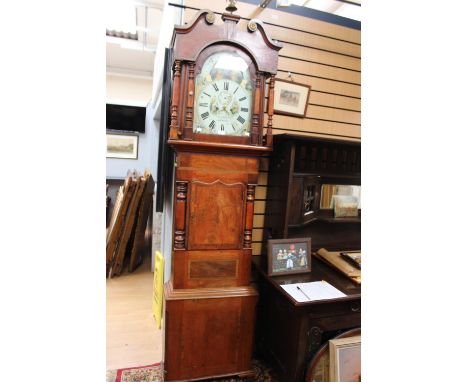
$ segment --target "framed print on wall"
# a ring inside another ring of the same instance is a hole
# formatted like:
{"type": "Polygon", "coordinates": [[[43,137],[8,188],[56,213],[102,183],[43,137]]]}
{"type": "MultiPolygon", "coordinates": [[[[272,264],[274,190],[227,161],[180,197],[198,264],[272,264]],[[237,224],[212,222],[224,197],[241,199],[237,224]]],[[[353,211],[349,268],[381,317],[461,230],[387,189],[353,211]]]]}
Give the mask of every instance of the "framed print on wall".
{"type": "Polygon", "coordinates": [[[268,276],[311,272],[311,238],[298,238],[296,239],[286,239],[268,240],[268,276]]]}
{"type": "Polygon", "coordinates": [[[138,135],[134,135],[112,134],[107,133],[106,135],[107,145],[106,158],[133,159],[138,159],[138,135]]]}
{"type": "Polygon", "coordinates": [[[359,382],[361,374],[361,335],[345,338],[335,339],[329,340],[330,352],[330,382],[359,382]]]}
{"type": "Polygon", "coordinates": [[[301,117],[305,117],[310,93],[310,87],[309,85],[288,81],[276,79],[275,84],[274,113],[301,117]]]}

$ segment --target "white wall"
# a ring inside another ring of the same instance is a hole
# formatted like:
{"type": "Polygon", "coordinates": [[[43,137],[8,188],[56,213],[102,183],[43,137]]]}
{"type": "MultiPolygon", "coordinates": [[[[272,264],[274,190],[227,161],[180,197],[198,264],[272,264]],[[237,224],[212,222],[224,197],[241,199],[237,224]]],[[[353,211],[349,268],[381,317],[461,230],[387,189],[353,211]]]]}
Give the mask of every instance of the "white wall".
{"type": "MultiPolygon", "coordinates": [[[[109,179],[123,179],[129,169],[135,169],[142,173],[148,167],[155,178],[156,170],[156,158],[154,155],[156,143],[156,128],[152,116],[155,112],[151,110],[147,111],[145,125],[145,133],[139,133],[138,152],[138,160],[124,159],[106,158],[106,177],[109,179]]],[[[148,78],[133,76],[116,75],[108,73],[106,77],[106,102],[109,103],[146,107],[151,98],[152,88],[152,79],[148,78]]]]}
{"type": "Polygon", "coordinates": [[[114,101],[117,103],[123,104],[127,102],[141,106],[146,106],[152,97],[152,91],[153,81],[151,77],[136,76],[112,73],[112,72],[106,74],[106,97],[108,102],[114,101]]]}

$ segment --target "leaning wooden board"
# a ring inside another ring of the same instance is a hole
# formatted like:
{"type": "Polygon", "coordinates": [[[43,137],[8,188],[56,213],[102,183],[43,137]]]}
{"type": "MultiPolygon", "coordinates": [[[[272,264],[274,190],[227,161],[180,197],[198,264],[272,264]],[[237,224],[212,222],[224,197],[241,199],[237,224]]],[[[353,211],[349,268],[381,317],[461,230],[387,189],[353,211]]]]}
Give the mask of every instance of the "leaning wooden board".
{"type": "Polygon", "coordinates": [[[144,178],[146,180],[146,184],[142,200],[139,207],[136,227],[133,240],[129,264],[129,272],[133,272],[141,261],[142,257],[142,251],[147,223],[152,204],[152,195],[153,197],[155,183],[149,171],[145,171],[144,178]]]}
{"type": "Polygon", "coordinates": [[[124,183],[123,190],[122,202],[114,207],[119,209],[116,213],[115,224],[109,228],[108,237],[106,248],[106,276],[108,275],[112,265],[114,258],[115,251],[117,247],[123,227],[124,222],[128,207],[132,198],[133,193],[135,188],[135,184],[132,180],[132,176],[127,176],[124,183]]]}
{"type": "Polygon", "coordinates": [[[132,179],[135,185],[135,191],[132,196],[126,215],[120,239],[114,256],[114,260],[110,272],[110,277],[121,274],[124,262],[128,244],[135,226],[136,218],[136,214],[142,197],[146,182],[144,178],[138,176],[132,179]]]}

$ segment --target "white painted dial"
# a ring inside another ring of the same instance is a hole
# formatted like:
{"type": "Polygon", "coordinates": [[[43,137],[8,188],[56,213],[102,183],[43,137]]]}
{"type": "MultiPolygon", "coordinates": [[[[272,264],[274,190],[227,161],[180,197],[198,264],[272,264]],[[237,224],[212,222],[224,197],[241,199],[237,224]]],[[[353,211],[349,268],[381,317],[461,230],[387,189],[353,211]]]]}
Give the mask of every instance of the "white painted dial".
{"type": "Polygon", "coordinates": [[[252,86],[247,65],[241,57],[232,53],[216,53],[208,58],[196,80],[196,93],[194,109],[194,119],[193,128],[195,133],[237,136],[250,136],[252,97],[252,86]]]}
{"type": "Polygon", "coordinates": [[[252,102],[250,94],[239,84],[231,80],[222,79],[208,84],[203,89],[197,101],[198,120],[196,132],[209,134],[230,135],[249,135],[250,125],[251,106],[252,102]]]}

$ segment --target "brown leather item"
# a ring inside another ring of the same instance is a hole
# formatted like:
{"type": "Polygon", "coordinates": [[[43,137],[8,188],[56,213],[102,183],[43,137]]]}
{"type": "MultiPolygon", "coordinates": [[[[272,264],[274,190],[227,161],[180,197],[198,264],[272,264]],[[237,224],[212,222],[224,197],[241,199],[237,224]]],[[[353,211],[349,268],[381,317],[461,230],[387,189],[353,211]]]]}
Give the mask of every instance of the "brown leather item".
{"type": "Polygon", "coordinates": [[[361,284],[361,270],[356,268],[348,262],[341,256],[341,252],[332,252],[328,251],[324,248],[322,248],[317,251],[317,256],[324,260],[326,262],[333,267],[338,270],[349,278],[356,283],[361,284]]]}

